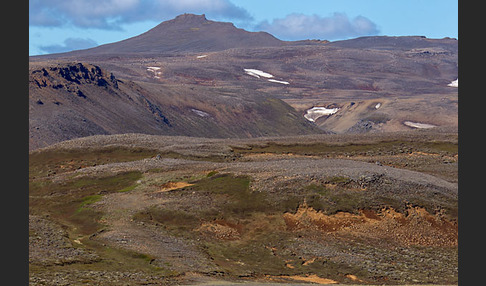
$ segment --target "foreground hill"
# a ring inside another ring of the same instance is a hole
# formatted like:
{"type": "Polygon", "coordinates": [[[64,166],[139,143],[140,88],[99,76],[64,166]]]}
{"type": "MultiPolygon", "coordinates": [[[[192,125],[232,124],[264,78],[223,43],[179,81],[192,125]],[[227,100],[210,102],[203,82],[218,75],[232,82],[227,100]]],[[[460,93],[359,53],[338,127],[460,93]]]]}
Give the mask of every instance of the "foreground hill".
{"type": "Polygon", "coordinates": [[[457,135],[429,131],[370,135],[321,135],[244,139],[218,139],[130,134],[92,136],[62,142],[29,153],[29,269],[31,285],[65,285],[80,282],[97,285],[185,285],[201,283],[218,284],[220,280],[239,281],[297,283],[301,282],[359,284],[457,284],[458,274],[457,135]]]}

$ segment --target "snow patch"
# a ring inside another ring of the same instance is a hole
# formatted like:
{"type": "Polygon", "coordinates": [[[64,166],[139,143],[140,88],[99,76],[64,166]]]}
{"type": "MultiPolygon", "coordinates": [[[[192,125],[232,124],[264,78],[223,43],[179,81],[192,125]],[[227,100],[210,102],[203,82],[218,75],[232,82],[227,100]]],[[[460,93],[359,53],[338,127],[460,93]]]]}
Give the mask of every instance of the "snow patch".
{"type": "Polygon", "coordinates": [[[435,125],[423,123],[420,123],[408,121],[406,121],[405,120],[404,125],[414,128],[423,129],[427,129],[432,128],[437,126],[435,125]]]}
{"type": "Polygon", "coordinates": [[[326,116],[334,114],[340,109],[338,108],[332,108],[318,107],[314,107],[312,108],[307,110],[305,115],[304,116],[306,119],[312,122],[323,116],[326,116]]]}
{"type": "Polygon", "coordinates": [[[154,67],[150,66],[152,67],[147,67],[147,71],[152,72],[153,74],[153,78],[158,79],[160,79],[160,75],[163,73],[158,70],[162,69],[159,67],[154,67]]]}
{"type": "Polygon", "coordinates": [[[251,76],[253,76],[257,78],[263,77],[268,78],[273,78],[273,75],[262,71],[261,70],[253,69],[244,69],[245,73],[251,76]]]}
{"type": "Polygon", "coordinates": [[[458,87],[458,79],[455,80],[448,84],[448,86],[453,87],[458,87]]]}
{"type": "Polygon", "coordinates": [[[244,69],[245,73],[249,75],[260,79],[262,77],[267,78],[268,81],[271,82],[287,85],[291,84],[290,83],[286,81],[278,80],[272,78],[274,77],[273,75],[263,71],[255,69],[244,69]]]}
{"type": "Polygon", "coordinates": [[[279,83],[282,84],[289,85],[290,83],[286,81],[282,81],[273,79],[268,79],[269,82],[279,83]]]}
{"type": "Polygon", "coordinates": [[[204,58],[208,56],[209,55],[200,55],[195,58],[199,59],[204,58]]]}
{"type": "Polygon", "coordinates": [[[382,104],[381,103],[377,103],[375,106],[375,109],[379,109],[380,108],[382,104]]]}
{"type": "Polygon", "coordinates": [[[191,111],[192,111],[198,115],[202,117],[207,117],[211,115],[203,111],[195,109],[191,109],[191,111]]]}

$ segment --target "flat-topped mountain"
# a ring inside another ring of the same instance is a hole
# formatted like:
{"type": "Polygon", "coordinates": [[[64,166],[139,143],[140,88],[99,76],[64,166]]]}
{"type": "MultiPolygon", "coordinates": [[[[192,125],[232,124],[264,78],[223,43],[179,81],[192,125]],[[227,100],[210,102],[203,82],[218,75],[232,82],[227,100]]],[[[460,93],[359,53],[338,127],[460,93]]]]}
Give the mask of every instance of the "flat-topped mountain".
{"type": "Polygon", "coordinates": [[[408,51],[412,50],[419,51],[416,49],[424,49],[431,48],[432,51],[436,48],[435,52],[447,53],[448,52],[452,53],[457,52],[457,40],[453,38],[433,39],[426,38],[425,36],[369,36],[365,37],[361,37],[352,39],[336,41],[329,43],[329,46],[344,48],[364,49],[387,50],[397,50],[408,51]]]}

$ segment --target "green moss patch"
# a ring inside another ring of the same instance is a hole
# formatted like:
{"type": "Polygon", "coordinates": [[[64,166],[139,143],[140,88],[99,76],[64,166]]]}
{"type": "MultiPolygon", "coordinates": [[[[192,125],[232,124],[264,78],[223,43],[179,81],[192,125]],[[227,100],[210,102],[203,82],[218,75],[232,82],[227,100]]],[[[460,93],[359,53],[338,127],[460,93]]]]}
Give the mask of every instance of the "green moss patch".
{"type": "Polygon", "coordinates": [[[111,193],[126,189],[134,185],[136,181],[140,179],[142,175],[140,172],[128,172],[106,177],[85,177],[62,182],[54,182],[47,179],[40,181],[31,181],[29,184],[29,211],[38,214],[47,214],[51,215],[62,223],[70,225],[82,234],[89,234],[95,232],[100,226],[97,222],[102,214],[89,208],[89,205],[101,200],[103,194],[111,193]]]}
{"type": "Polygon", "coordinates": [[[157,151],[148,149],[138,148],[114,147],[107,147],[94,149],[84,148],[69,150],[53,150],[29,153],[29,178],[36,178],[58,174],[83,168],[97,165],[118,162],[125,162],[139,160],[152,157],[156,155],[157,151]]]}

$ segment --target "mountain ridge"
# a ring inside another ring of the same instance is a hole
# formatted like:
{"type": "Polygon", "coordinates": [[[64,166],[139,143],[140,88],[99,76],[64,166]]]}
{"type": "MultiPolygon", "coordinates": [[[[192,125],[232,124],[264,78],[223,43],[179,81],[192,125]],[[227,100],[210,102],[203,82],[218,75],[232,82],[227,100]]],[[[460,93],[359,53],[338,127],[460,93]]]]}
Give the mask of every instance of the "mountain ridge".
{"type": "Polygon", "coordinates": [[[384,49],[388,49],[400,46],[405,49],[419,46],[423,48],[433,47],[437,41],[443,43],[458,42],[455,38],[430,39],[423,36],[366,36],[334,41],[310,39],[294,41],[287,41],[281,40],[269,33],[264,31],[252,32],[236,27],[234,23],[208,20],[204,14],[199,15],[186,13],[162,22],[145,32],[127,39],[101,45],[91,48],[60,53],[30,56],[32,58],[50,58],[71,57],[92,55],[148,53],[209,52],[220,51],[237,48],[299,46],[306,45],[319,45],[328,44],[333,47],[366,49],[371,47],[384,49]]]}

